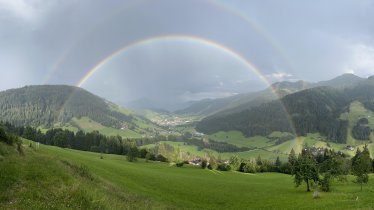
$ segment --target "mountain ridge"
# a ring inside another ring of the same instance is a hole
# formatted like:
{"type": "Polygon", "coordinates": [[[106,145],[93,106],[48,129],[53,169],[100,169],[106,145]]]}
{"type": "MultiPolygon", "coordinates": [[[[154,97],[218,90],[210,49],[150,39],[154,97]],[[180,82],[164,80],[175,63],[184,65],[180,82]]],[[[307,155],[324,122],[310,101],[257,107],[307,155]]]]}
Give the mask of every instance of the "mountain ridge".
{"type": "MultiPolygon", "coordinates": [[[[88,118],[86,123],[96,122],[106,127],[119,130],[124,128],[134,130],[136,130],[140,127],[136,124],[140,121],[144,123],[152,123],[138,117],[128,110],[124,109],[117,105],[99,96],[93,94],[88,91],[78,87],[65,85],[34,85],[6,90],[0,92],[0,119],[16,125],[28,125],[38,127],[52,127],[58,124],[62,126],[69,124],[75,125],[74,119],[88,118]]],[[[79,126],[75,126],[79,130],[79,126]]]]}
{"type": "Polygon", "coordinates": [[[232,113],[238,112],[257,106],[275,99],[284,97],[286,95],[310,88],[324,86],[329,86],[339,88],[343,88],[351,86],[356,84],[365,79],[352,74],[347,73],[336,77],[330,80],[313,83],[300,80],[294,82],[290,81],[275,82],[265,89],[257,92],[253,92],[241,94],[224,98],[205,100],[199,101],[194,103],[185,109],[179,110],[174,113],[178,114],[182,114],[201,115],[208,116],[216,114],[221,115],[226,115],[232,113]]]}
{"type": "Polygon", "coordinates": [[[235,113],[224,115],[215,114],[205,118],[197,124],[196,128],[199,132],[203,132],[209,134],[220,131],[238,130],[247,136],[261,135],[266,136],[275,131],[288,132],[294,132],[298,135],[304,136],[308,133],[312,133],[319,132],[329,139],[338,143],[346,143],[347,135],[348,122],[340,118],[340,115],[347,111],[350,104],[354,101],[359,101],[369,110],[374,110],[374,80],[367,79],[360,82],[355,85],[345,86],[346,88],[326,86],[316,87],[289,94],[280,99],[265,103],[260,106],[255,107],[235,113]],[[283,109],[288,112],[279,111],[283,109]]]}

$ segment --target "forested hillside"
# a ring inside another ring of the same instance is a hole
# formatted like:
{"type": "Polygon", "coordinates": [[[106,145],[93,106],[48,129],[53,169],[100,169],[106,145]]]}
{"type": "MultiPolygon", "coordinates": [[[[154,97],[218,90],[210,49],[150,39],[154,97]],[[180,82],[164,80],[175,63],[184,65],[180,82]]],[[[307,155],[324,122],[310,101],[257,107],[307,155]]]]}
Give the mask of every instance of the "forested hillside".
{"type": "Polygon", "coordinates": [[[286,81],[282,82],[278,82],[271,85],[271,87],[261,91],[235,95],[230,97],[215,99],[205,99],[194,103],[187,108],[174,113],[179,114],[184,114],[201,115],[206,116],[214,114],[225,115],[227,114],[239,112],[248,108],[257,106],[275,99],[279,96],[285,96],[285,95],[299,91],[309,87],[309,84],[303,81],[291,82],[286,81]]]}
{"type": "Polygon", "coordinates": [[[76,118],[87,117],[107,127],[120,128],[125,125],[133,123],[134,116],[116,110],[117,106],[99,97],[94,95],[83,89],[64,85],[44,85],[42,86],[27,86],[22,88],[9,90],[0,92],[0,117],[3,121],[7,121],[17,125],[48,126],[52,126],[57,123],[67,123],[74,117],[76,118]]]}
{"type": "MultiPolygon", "coordinates": [[[[197,124],[197,130],[208,134],[220,131],[238,130],[247,136],[263,135],[267,135],[274,131],[296,132],[299,135],[305,136],[308,133],[318,132],[332,141],[340,143],[346,143],[347,135],[348,121],[340,119],[340,115],[348,110],[350,104],[354,101],[359,101],[369,110],[374,110],[374,80],[370,78],[361,82],[354,86],[343,88],[321,87],[309,89],[303,91],[288,95],[279,100],[277,100],[243,111],[225,116],[215,115],[206,118],[197,124]]],[[[370,128],[360,126],[356,127],[353,132],[355,136],[362,136],[358,139],[366,139],[370,132],[370,128]]]]}
{"type": "Polygon", "coordinates": [[[295,130],[298,135],[304,135],[307,133],[319,132],[336,141],[347,138],[344,136],[346,129],[346,122],[337,119],[339,115],[344,109],[347,101],[344,95],[335,89],[334,88],[320,88],[310,89],[286,96],[280,100],[273,101],[251,109],[222,117],[208,117],[197,124],[197,129],[202,132],[209,133],[213,133],[222,130],[228,131],[231,130],[238,130],[247,136],[261,135],[266,136],[274,131],[293,132],[295,130]]]}
{"type": "Polygon", "coordinates": [[[187,108],[182,110],[177,111],[176,114],[183,114],[202,115],[206,116],[213,115],[225,115],[230,114],[237,113],[262,104],[293,93],[310,88],[316,87],[327,86],[336,88],[341,89],[354,86],[358,84],[364,80],[364,79],[353,74],[344,74],[330,80],[313,83],[308,82],[300,80],[301,81],[291,82],[289,81],[277,82],[273,84],[268,88],[261,91],[243,94],[239,94],[234,96],[224,98],[214,99],[207,99],[200,101],[194,103],[187,108]]]}

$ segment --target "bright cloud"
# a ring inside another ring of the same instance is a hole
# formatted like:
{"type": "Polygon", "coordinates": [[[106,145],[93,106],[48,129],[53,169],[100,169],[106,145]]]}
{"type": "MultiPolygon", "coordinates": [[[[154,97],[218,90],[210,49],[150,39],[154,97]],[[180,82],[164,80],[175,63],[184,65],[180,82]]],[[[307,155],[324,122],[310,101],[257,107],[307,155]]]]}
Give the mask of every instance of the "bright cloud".
{"type": "Polygon", "coordinates": [[[370,76],[374,74],[374,47],[362,44],[357,44],[352,47],[352,56],[350,61],[349,59],[349,63],[346,66],[346,72],[349,73],[354,73],[361,76],[370,76]]]}

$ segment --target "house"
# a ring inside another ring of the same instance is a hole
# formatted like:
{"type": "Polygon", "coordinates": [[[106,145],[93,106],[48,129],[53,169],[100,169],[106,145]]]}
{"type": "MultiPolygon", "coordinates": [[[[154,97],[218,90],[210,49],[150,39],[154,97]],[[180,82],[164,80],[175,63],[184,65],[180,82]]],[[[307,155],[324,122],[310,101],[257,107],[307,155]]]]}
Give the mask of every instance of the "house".
{"type": "Polygon", "coordinates": [[[200,158],[194,158],[188,161],[189,163],[189,164],[193,165],[197,165],[200,166],[202,161],[200,158]]]}
{"type": "Polygon", "coordinates": [[[354,147],[350,145],[347,145],[345,148],[345,149],[350,151],[354,151],[354,147]]]}

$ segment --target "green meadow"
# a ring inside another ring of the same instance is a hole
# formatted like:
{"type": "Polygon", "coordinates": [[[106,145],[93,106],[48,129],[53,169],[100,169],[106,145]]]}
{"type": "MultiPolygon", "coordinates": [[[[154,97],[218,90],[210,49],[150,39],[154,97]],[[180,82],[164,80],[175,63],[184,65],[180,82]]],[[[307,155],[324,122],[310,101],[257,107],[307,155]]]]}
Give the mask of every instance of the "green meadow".
{"type": "Polygon", "coordinates": [[[30,142],[24,141],[24,155],[20,155],[14,148],[0,143],[0,209],[371,209],[374,205],[374,176],[370,175],[370,182],[361,192],[358,184],[353,183],[353,177],[349,177],[347,182],[334,182],[330,193],[320,193],[320,198],[314,200],[313,192],[307,193],[304,186],[295,189],[292,177],[288,175],[273,173],[267,173],[247,174],[235,172],[225,172],[206,170],[190,166],[179,168],[166,163],[152,162],[147,162],[141,159],[136,162],[127,162],[125,156],[113,155],[104,155],[102,160],[100,154],[42,145],[37,149],[29,146],[30,142]]]}

